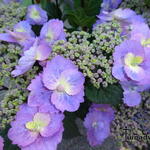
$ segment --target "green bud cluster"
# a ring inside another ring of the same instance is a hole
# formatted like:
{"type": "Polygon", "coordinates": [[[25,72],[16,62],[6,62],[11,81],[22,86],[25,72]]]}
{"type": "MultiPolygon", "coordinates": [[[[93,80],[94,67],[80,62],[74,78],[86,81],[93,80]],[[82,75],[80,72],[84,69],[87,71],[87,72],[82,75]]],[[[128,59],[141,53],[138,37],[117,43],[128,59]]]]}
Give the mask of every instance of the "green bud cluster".
{"type": "Polygon", "coordinates": [[[149,26],[150,26],[150,10],[149,6],[145,3],[145,0],[124,0],[121,5],[120,7],[125,8],[131,8],[133,11],[134,9],[137,14],[141,14],[146,20],[149,26]]]}
{"type": "Polygon", "coordinates": [[[6,29],[12,29],[14,25],[18,23],[19,21],[24,19],[26,14],[26,7],[21,7],[19,3],[16,3],[12,2],[10,3],[6,5],[7,4],[2,4],[1,2],[0,7],[0,33],[5,32],[6,29]]]}
{"type": "Polygon", "coordinates": [[[11,76],[11,73],[14,69],[17,64],[19,58],[20,58],[21,49],[22,48],[17,45],[4,43],[0,43],[0,87],[0,128],[3,128],[12,120],[18,109],[18,106],[27,100],[28,93],[27,86],[30,84],[31,78],[32,80],[37,73],[39,69],[37,66],[34,66],[33,69],[32,69],[23,75],[20,76],[15,78],[11,76]]]}
{"type": "Polygon", "coordinates": [[[71,33],[67,33],[67,41],[58,41],[54,44],[52,49],[53,49],[50,59],[57,55],[62,55],[67,58],[71,59],[79,68],[88,79],[90,79],[91,83],[97,88],[102,87],[106,87],[110,84],[113,84],[117,82],[113,77],[112,74],[112,65],[113,63],[112,54],[114,50],[115,46],[119,45],[121,43],[122,39],[120,35],[121,34],[121,30],[120,25],[115,20],[111,22],[99,25],[95,28],[91,34],[88,33],[83,31],[75,31],[71,33]]]}
{"type": "Polygon", "coordinates": [[[140,106],[134,107],[129,107],[125,105],[124,104],[120,107],[118,112],[116,112],[116,117],[112,124],[111,131],[112,134],[116,139],[121,141],[126,148],[131,148],[132,146],[140,150],[147,149],[149,144],[150,144],[150,120],[150,93],[148,92],[143,92],[142,95],[142,102],[140,106]]]}
{"type": "Polygon", "coordinates": [[[26,14],[26,7],[21,7],[19,3],[16,3],[12,2],[10,3],[6,5],[7,4],[2,4],[1,2],[0,7],[0,33],[5,32],[6,29],[12,29],[14,25],[18,23],[19,21],[24,19],[26,14]]]}

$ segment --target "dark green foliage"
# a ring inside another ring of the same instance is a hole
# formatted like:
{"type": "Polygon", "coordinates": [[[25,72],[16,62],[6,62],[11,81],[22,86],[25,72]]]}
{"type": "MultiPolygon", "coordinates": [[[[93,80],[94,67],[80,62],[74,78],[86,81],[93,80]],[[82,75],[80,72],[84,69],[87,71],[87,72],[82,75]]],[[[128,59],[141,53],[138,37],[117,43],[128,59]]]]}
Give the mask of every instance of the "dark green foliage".
{"type": "Polygon", "coordinates": [[[95,23],[96,19],[96,16],[99,12],[101,0],[77,0],[73,1],[73,4],[69,5],[66,4],[64,8],[64,12],[63,13],[68,20],[71,25],[76,28],[79,26],[81,26],[82,28],[89,27],[93,27],[91,26],[95,23]]]}
{"type": "Polygon", "coordinates": [[[116,106],[121,103],[122,98],[123,96],[123,92],[121,86],[117,85],[110,85],[106,88],[102,88],[98,89],[93,86],[94,85],[87,84],[85,88],[85,94],[88,100],[89,100],[94,103],[103,104],[111,104],[112,106],[116,106]]]}
{"type": "Polygon", "coordinates": [[[60,7],[60,2],[59,4],[58,0],[55,1],[55,3],[53,2],[50,1],[52,0],[41,0],[40,5],[41,3],[42,8],[46,10],[49,17],[49,19],[57,18],[61,19],[62,15],[62,13],[60,7]]]}
{"type": "Polygon", "coordinates": [[[144,0],[144,1],[148,8],[149,6],[150,8],[150,1],[148,0],[144,0]]]}
{"type": "Polygon", "coordinates": [[[65,115],[64,124],[64,130],[65,128],[63,135],[63,136],[65,139],[69,139],[80,135],[79,130],[78,132],[78,128],[75,122],[76,118],[76,117],[75,113],[67,113],[66,111],[65,115]]]}

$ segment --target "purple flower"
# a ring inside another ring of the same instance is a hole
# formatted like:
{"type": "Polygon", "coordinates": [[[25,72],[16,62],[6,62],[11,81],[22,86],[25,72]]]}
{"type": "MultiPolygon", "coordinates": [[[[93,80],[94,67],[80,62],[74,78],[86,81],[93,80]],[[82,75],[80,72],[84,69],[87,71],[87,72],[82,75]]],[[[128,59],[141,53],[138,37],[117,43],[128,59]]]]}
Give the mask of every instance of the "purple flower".
{"type": "Polygon", "coordinates": [[[52,44],[56,41],[59,40],[65,40],[66,35],[65,34],[63,26],[63,22],[57,19],[53,19],[49,21],[50,22],[45,23],[41,30],[40,34],[40,38],[43,40],[44,40],[49,44],[51,45],[52,44]]]}
{"type": "Polygon", "coordinates": [[[79,107],[80,103],[84,101],[84,97],[83,99],[84,94],[84,90],[83,86],[84,82],[84,77],[82,73],[78,71],[77,67],[68,59],[64,59],[66,58],[59,56],[57,56],[50,61],[49,61],[44,69],[43,74],[43,82],[45,87],[52,91],[51,100],[52,104],[54,104],[56,108],[62,111],[62,112],[66,110],[71,112],[76,111],[79,107]]]}
{"type": "Polygon", "coordinates": [[[7,30],[6,32],[8,33],[1,33],[0,36],[0,40],[7,41],[5,42],[10,42],[17,43],[24,47],[24,49],[28,49],[33,43],[35,39],[35,35],[31,29],[31,28],[30,24],[26,21],[22,21],[20,22],[14,26],[14,31],[7,30]]]}
{"type": "Polygon", "coordinates": [[[136,23],[138,24],[134,24],[131,26],[130,39],[133,40],[139,41],[144,47],[150,47],[150,30],[147,24],[143,23],[136,23]]]}
{"type": "Polygon", "coordinates": [[[135,90],[125,90],[123,94],[124,96],[123,101],[124,99],[124,103],[131,107],[133,107],[139,105],[141,101],[141,97],[140,93],[135,90]]]}
{"type": "Polygon", "coordinates": [[[150,64],[149,60],[150,56],[150,52],[146,50],[145,49],[137,39],[137,41],[133,40],[127,40],[125,41],[115,48],[115,51],[113,55],[114,59],[114,65],[112,69],[112,73],[114,77],[121,81],[121,84],[124,90],[124,97],[123,99],[125,103],[129,106],[135,106],[140,104],[141,100],[140,92],[141,92],[150,88],[149,79],[150,81],[150,64]]]}
{"type": "Polygon", "coordinates": [[[91,112],[97,111],[102,113],[101,114],[105,116],[105,117],[109,119],[107,120],[110,120],[110,122],[113,121],[115,116],[114,115],[114,111],[110,106],[109,104],[92,104],[89,110],[91,112]]]}
{"type": "Polygon", "coordinates": [[[27,14],[26,18],[29,23],[33,25],[38,24],[36,25],[41,25],[47,22],[48,19],[47,12],[42,9],[39,5],[35,4],[33,5],[31,5],[28,7],[27,14]]]}
{"type": "Polygon", "coordinates": [[[117,9],[111,12],[106,11],[102,11],[97,17],[98,17],[99,20],[100,18],[100,23],[102,23],[116,19],[114,20],[117,20],[119,22],[122,28],[123,32],[122,34],[128,34],[129,30],[129,29],[132,24],[141,23],[145,22],[144,18],[141,17],[143,16],[138,15],[132,10],[128,8],[126,9],[118,8],[120,9],[117,9]]]}
{"type": "Polygon", "coordinates": [[[117,8],[122,1],[123,0],[103,0],[102,4],[101,5],[101,9],[105,11],[112,11],[112,10],[117,8]]]}
{"type": "Polygon", "coordinates": [[[0,136],[0,150],[3,150],[4,144],[3,138],[0,136]]]}
{"type": "Polygon", "coordinates": [[[150,57],[148,53],[145,52],[144,48],[139,42],[132,40],[127,40],[123,42],[120,45],[115,48],[115,51],[113,55],[114,59],[114,65],[112,71],[114,77],[121,81],[132,81],[139,85],[144,85],[149,83],[150,67],[149,59],[148,58],[150,57]]]}
{"type": "Polygon", "coordinates": [[[28,105],[32,107],[43,106],[43,107],[46,106],[51,105],[50,107],[54,107],[50,104],[50,102],[52,91],[48,90],[45,86],[44,88],[44,85],[42,81],[42,74],[39,74],[39,75],[35,77],[36,78],[32,80],[30,85],[28,86],[28,90],[30,90],[31,91],[28,98],[28,105]]]}
{"type": "Polygon", "coordinates": [[[45,60],[49,57],[51,50],[51,48],[46,44],[42,41],[40,41],[37,37],[36,39],[33,46],[28,50],[24,51],[24,55],[19,59],[18,66],[17,65],[14,71],[13,70],[11,74],[15,77],[25,73],[26,72],[31,69],[34,64],[36,61],[37,60],[41,61],[45,60]]]}
{"type": "Polygon", "coordinates": [[[123,96],[124,94],[123,102],[124,100],[124,103],[131,107],[139,105],[142,99],[140,93],[144,91],[149,89],[150,87],[150,85],[146,84],[148,85],[142,85],[144,86],[140,85],[138,86],[137,84],[131,81],[127,81],[129,82],[122,82],[120,83],[124,91],[123,96]]]}
{"type": "Polygon", "coordinates": [[[108,106],[110,105],[99,105],[93,104],[91,108],[89,109],[89,113],[87,114],[85,119],[84,122],[84,126],[86,127],[87,131],[87,137],[89,142],[91,146],[94,146],[102,144],[105,139],[110,135],[110,124],[111,122],[114,118],[114,113],[113,109],[108,106]]]}
{"type": "Polygon", "coordinates": [[[20,109],[17,114],[14,121],[12,122],[11,123],[11,127],[8,133],[9,140],[10,139],[11,139],[13,144],[17,144],[21,149],[22,150],[35,150],[33,149],[40,150],[47,150],[47,148],[50,150],[56,150],[57,148],[57,144],[60,143],[60,142],[62,138],[63,127],[62,120],[64,119],[64,115],[60,113],[55,113],[49,109],[47,112],[40,111],[38,107],[29,107],[28,105],[24,104],[20,106],[20,109]]]}

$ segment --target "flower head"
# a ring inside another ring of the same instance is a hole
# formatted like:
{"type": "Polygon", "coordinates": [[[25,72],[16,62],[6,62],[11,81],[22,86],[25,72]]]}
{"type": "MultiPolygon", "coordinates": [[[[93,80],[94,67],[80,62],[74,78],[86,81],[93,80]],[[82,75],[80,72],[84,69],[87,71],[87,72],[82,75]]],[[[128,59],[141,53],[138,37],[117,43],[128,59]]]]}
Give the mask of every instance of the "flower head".
{"type": "Polygon", "coordinates": [[[137,41],[139,41],[142,45],[142,46],[146,47],[150,47],[150,30],[148,25],[144,23],[139,23],[141,24],[138,23],[136,23],[131,26],[130,39],[137,41]],[[139,27],[140,25],[140,29],[139,27]]]}
{"type": "Polygon", "coordinates": [[[114,121],[114,111],[110,106],[109,104],[92,104],[89,110],[91,112],[97,111],[102,113],[101,114],[105,116],[105,117],[109,119],[107,120],[110,120],[110,123],[113,119],[114,121]]]}
{"type": "Polygon", "coordinates": [[[141,17],[143,16],[138,15],[132,10],[128,8],[126,9],[118,8],[120,9],[117,9],[111,12],[105,11],[99,12],[101,13],[97,16],[100,21],[100,23],[102,23],[116,19],[114,20],[116,20],[120,23],[123,31],[122,30],[122,34],[128,34],[130,27],[132,24],[141,23],[145,22],[144,18],[141,17]]]}
{"type": "Polygon", "coordinates": [[[43,10],[39,5],[35,4],[34,5],[30,5],[28,8],[28,10],[26,18],[29,23],[33,25],[35,24],[40,25],[41,25],[47,22],[48,18],[46,11],[43,10]]]}
{"type": "Polygon", "coordinates": [[[2,137],[0,135],[0,150],[3,150],[3,146],[4,146],[3,142],[4,142],[2,137]]]}
{"type": "Polygon", "coordinates": [[[110,124],[113,119],[114,119],[114,113],[112,109],[107,105],[98,105],[94,104],[90,109],[89,113],[87,114],[85,119],[84,122],[84,126],[86,127],[87,131],[87,137],[89,142],[91,146],[95,146],[100,144],[109,136],[110,132],[110,124]]]}
{"type": "Polygon", "coordinates": [[[58,109],[62,111],[66,111],[64,110],[71,111],[75,111],[79,108],[79,104],[84,101],[83,97],[84,93],[83,91],[84,77],[82,73],[78,71],[77,67],[69,60],[64,58],[65,57],[57,56],[50,61],[49,61],[44,69],[43,76],[43,82],[45,87],[52,91],[51,101],[55,106],[58,109]]]}
{"type": "Polygon", "coordinates": [[[50,45],[54,43],[55,41],[60,40],[65,40],[65,35],[66,37],[63,26],[63,22],[57,19],[53,19],[49,21],[50,22],[45,23],[41,30],[40,34],[40,38],[44,40],[46,40],[44,41],[50,44],[50,45]]]}
{"type": "Polygon", "coordinates": [[[11,123],[11,127],[8,133],[8,137],[12,140],[13,144],[17,144],[22,150],[34,150],[32,149],[41,150],[47,150],[47,146],[49,149],[50,150],[56,150],[58,142],[59,143],[60,143],[62,136],[63,128],[62,121],[64,117],[63,114],[59,113],[55,113],[50,109],[46,111],[42,111],[37,107],[30,107],[25,104],[24,104],[20,106],[20,109],[17,114],[15,119],[16,120],[11,123]]]}
{"type": "Polygon", "coordinates": [[[36,61],[37,60],[41,61],[45,60],[49,57],[51,50],[51,49],[46,43],[41,41],[37,38],[36,39],[33,45],[30,49],[25,51],[23,56],[19,59],[18,66],[17,65],[14,71],[13,70],[11,74],[15,77],[25,73],[26,72],[31,69],[33,65],[36,61]]]}
{"type": "Polygon", "coordinates": [[[14,26],[14,30],[13,31],[7,30],[5,31],[8,33],[1,33],[0,36],[0,40],[2,40],[8,42],[17,43],[24,47],[24,49],[28,49],[33,44],[35,39],[35,35],[33,31],[32,32],[30,24],[26,21],[22,21],[20,22],[14,26]]]}
{"type": "Polygon", "coordinates": [[[113,57],[114,55],[114,60],[113,73],[114,77],[115,77],[121,81],[132,81],[137,83],[138,84],[143,85],[149,82],[149,75],[148,75],[150,72],[150,64],[148,60],[149,54],[147,54],[142,46],[139,42],[131,40],[126,40],[118,46],[116,48],[113,57]]]}
{"type": "Polygon", "coordinates": [[[137,39],[137,41],[133,40],[127,40],[123,42],[123,43],[116,47],[114,54],[114,65],[112,69],[112,73],[114,77],[121,81],[121,84],[124,90],[124,97],[123,99],[125,103],[129,106],[135,106],[140,104],[141,100],[140,92],[141,92],[150,88],[150,83],[149,85],[150,76],[149,78],[150,72],[150,65],[149,61],[150,55],[148,51],[147,53],[147,48],[145,51],[145,49],[137,39]]]}
{"type": "Polygon", "coordinates": [[[103,0],[102,4],[101,5],[102,10],[108,11],[112,11],[112,10],[117,8],[122,1],[123,0],[103,0]]]}
{"type": "Polygon", "coordinates": [[[52,112],[53,109],[53,112],[58,112],[54,106],[52,105],[50,101],[51,97],[52,91],[48,90],[45,86],[44,88],[44,85],[42,81],[42,74],[39,74],[39,75],[35,77],[36,78],[32,80],[30,86],[29,84],[28,89],[30,92],[28,99],[28,105],[32,107],[40,107],[40,111],[41,110],[45,111],[50,108],[52,112]]]}

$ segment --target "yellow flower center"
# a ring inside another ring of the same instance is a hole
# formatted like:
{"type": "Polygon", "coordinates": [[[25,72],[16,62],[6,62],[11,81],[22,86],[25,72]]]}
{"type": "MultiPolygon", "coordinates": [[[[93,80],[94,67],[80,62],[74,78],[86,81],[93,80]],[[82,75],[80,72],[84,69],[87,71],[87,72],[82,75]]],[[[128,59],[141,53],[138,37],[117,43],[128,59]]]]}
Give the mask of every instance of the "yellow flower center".
{"type": "Polygon", "coordinates": [[[44,128],[48,126],[51,120],[50,115],[45,113],[36,113],[33,119],[33,121],[27,122],[25,126],[26,126],[26,128],[32,131],[39,132],[41,132],[44,128]]]}

